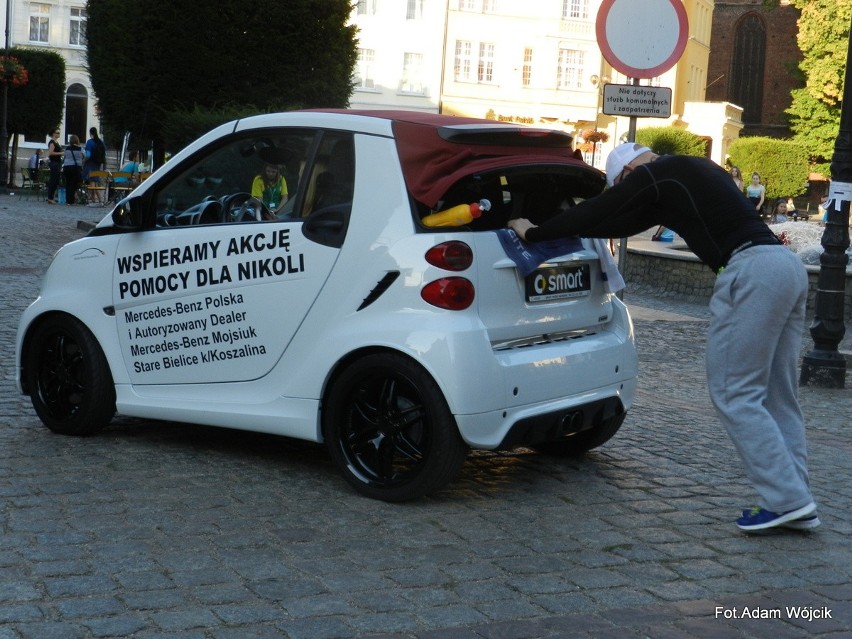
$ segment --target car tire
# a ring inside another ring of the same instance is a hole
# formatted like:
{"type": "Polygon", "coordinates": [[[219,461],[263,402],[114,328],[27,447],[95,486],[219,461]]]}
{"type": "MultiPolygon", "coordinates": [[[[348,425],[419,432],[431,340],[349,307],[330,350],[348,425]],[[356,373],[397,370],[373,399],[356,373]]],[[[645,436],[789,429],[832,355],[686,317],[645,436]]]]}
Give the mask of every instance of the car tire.
{"type": "Polygon", "coordinates": [[[575,434],[567,436],[563,439],[550,442],[545,442],[535,445],[533,449],[546,454],[561,456],[578,456],[600,446],[610,440],[620,428],[626,416],[626,412],[620,414],[605,420],[600,425],[588,430],[575,434]]]}
{"type": "Polygon", "coordinates": [[[361,358],[346,368],[334,381],[329,392],[323,416],[323,432],[331,457],[346,479],[356,490],[366,496],[388,502],[408,501],[436,492],[454,479],[463,465],[468,449],[459,434],[456,423],[437,384],[423,368],[408,358],[395,353],[378,353],[361,358]]]}
{"type": "Polygon", "coordinates": [[[92,333],[76,318],[65,314],[49,317],[38,326],[30,339],[25,361],[25,378],[33,406],[40,419],[51,431],[62,434],[82,436],[94,434],[106,427],[115,413],[115,390],[111,374],[103,352],[92,333]]]}

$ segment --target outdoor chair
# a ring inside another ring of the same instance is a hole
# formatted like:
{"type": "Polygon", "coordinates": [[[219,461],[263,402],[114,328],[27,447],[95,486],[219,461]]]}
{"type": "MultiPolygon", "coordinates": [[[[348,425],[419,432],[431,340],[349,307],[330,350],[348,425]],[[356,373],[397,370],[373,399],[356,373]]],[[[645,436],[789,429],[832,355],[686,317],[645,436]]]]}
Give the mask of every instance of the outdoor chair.
{"type": "Polygon", "coordinates": [[[105,206],[109,201],[109,193],[111,177],[109,172],[105,171],[90,171],[86,187],[88,191],[88,198],[90,202],[99,202],[105,206]]]}
{"type": "Polygon", "coordinates": [[[111,173],[111,183],[110,188],[112,195],[112,201],[118,201],[124,197],[138,185],[138,180],[134,179],[134,174],[127,172],[115,171],[111,173]],[[120,178],[123,181],[115,181],[120,178]]]}
{"type": "Polygon", "coordinates": [[[40,198],[44,188],[43,184],[39,179],[33,180],[30,174],[30,170],[27,168],[22,168],[20,169],[22,180],[21,188],[18,194],[22,197],[29,197],[34,196],[40,198]]]}

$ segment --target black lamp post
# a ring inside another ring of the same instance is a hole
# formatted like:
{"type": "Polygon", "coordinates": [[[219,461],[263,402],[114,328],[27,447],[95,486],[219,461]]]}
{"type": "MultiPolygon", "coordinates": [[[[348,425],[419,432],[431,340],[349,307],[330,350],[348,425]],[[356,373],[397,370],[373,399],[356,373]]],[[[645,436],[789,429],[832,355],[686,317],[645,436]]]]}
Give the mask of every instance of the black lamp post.
{"type": "Polygon", "coordinates": [[[827,388],[841,388],[845,387],[846,359],[837,349],[845,334],[844,313],[847,256],[846,249],[850,246],[849,231],[850,200],[852,196],[852,86],[850,82],[849,66],[852,61],[852,39],[850,39],[847,54],[846,71],[841,107],[840,124],[831,163],[831,173],[830,200],[825,228],[821,242],[824,250],[820,258],[820,269],[815,300],[814,318],[810,330],[815,347],[803,358],[800,383],[827,388]]]}
{"type": "MultiPolygon", "coordinates": [[[[8,106],[8,82],[6,78],[2,78],[2,112],[0,112],[0,194],[8,194],[9,171],[8,162],[8,139],[9,137],[7,128],[8,106]]],[[[11,0],[6,0],[5,41],[5,56],[8,61],[10,49],[10,8],[11,0]]]]}

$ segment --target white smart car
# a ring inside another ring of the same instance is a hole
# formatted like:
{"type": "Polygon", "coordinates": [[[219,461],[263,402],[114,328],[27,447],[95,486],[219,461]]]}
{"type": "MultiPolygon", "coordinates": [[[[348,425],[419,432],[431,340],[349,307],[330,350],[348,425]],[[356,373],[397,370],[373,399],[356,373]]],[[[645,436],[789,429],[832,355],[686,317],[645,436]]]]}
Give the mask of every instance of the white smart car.
{"type": "Polygon", "coordinates": [[[90,435],[104,428],[115,414],[257,431],[325,443],[345,478],[362,494],[388,501],[413,499],[440,489],[457,475],[469,449],[507,449],[524,446],[566,454],[582,453],[607,441],[620,427],[635,395],[637,364],[632,324],[624,304],[606,288],[599,256],[591,240],[568,240],[569,247],[526,270],[505,248],[507,219],[521,216],[537,222],[604,188],[602,173],[576,158],[566,133],[489,121],[417,113],[331,110],[260,115],[220,126],[182,151],[142,184],[84,238],[64,246],[54,257],[37,298],[22,315],[17,338],[17,381],[48,428],[62,434],[90,435]],[[431,213],[482,201],[484,212],[460,226],[427,226],[422,220],[431,213]]]}

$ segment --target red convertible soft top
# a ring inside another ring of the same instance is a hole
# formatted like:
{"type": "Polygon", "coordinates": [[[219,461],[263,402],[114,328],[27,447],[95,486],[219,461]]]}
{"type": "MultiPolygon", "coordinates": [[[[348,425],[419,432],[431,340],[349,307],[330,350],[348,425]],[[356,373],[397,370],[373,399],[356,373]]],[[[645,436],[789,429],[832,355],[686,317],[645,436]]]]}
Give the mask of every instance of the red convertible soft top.
{"type": "Polygon", "coordinates": [[[528,166],[557,165],[569,167],[579,173],[588,186],[586,197],[599,193],[603,186],[603,174],[577,157],[572,147],[572,136],[565,132],[496,121],[409,111],[331,110],[337,112],[391,120],[398,150],[407,187],[415,199],[433,209],[451,186],[466,176],[512,166],[528,166]]]}

